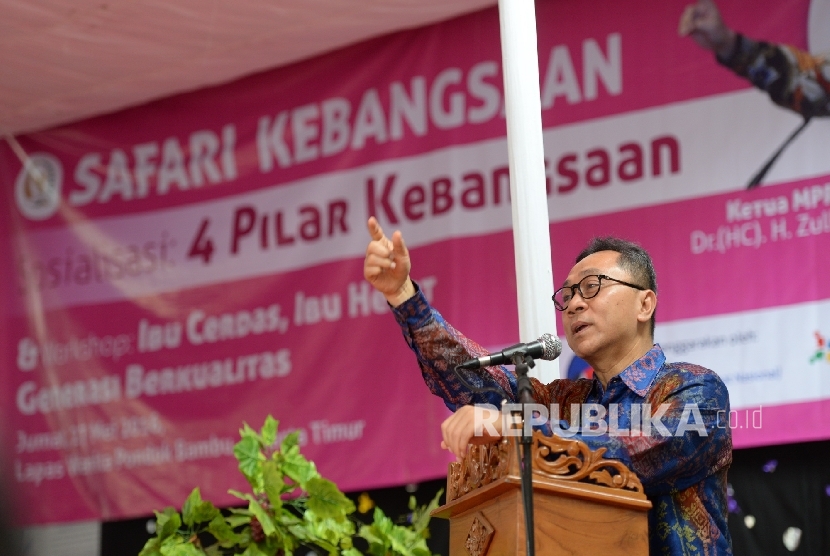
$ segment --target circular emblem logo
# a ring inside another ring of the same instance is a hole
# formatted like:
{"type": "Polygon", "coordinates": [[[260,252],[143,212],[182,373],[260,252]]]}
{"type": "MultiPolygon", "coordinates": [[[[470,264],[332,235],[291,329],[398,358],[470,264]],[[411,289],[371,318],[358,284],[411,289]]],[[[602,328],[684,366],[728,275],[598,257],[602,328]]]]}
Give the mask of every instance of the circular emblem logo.
{"type": "Polygon", "coordinates": [[[56,157],[45,153],[36,153],[31,155],[17,177],[15,184],[15,198],[19,209],[23,215],[32,220],[45,220],[54,214],[60,205],[63,174],[61,163],[56,157]]]}

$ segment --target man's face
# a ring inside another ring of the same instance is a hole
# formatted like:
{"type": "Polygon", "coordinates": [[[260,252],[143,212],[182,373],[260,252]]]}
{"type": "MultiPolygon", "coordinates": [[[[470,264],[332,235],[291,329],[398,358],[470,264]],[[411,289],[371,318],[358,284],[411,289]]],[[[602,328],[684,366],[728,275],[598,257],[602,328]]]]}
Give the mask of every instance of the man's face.
{"type": "MultiPolygon", "coordinates": [[[[638,329],[638,316],[641,306],[640,299],[643,292],[622,284],[608,280],[602,280],[599,293],[593,298],[586,300],[578,293],[573,296],[562,316],[566,337],[569,345],[575,354],[590,362],[598,356],[620,350],[625,350],[637,339],[638,329]]],[[[570,272],[564,285],[574,285],[586,276],[601,274],[632,283],[639,283],[618,265],[619,253],[612,251],[601,251],[590,255],[575,265],[570,272]]]]}

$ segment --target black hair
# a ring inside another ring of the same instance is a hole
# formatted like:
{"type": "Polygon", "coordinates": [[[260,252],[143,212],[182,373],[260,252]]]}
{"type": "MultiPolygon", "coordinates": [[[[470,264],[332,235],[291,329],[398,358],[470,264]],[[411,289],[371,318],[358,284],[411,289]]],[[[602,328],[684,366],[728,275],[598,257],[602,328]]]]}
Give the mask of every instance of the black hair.
{"type": "MultiPolygon", "coordinates": [[[[601,251],[613,251],[619,253],[619,266],[629,273],[637,284],[657,293],[656,274],[650,254],[638,244],[615,237],[607,237],[596,237],[591,240],[588,245],[577,257],[575,262],[578,263],[588,256],[601,251]]],[[[656,309],[650,320],[650,331],[653,339],[656,320],[656,309]]]]}

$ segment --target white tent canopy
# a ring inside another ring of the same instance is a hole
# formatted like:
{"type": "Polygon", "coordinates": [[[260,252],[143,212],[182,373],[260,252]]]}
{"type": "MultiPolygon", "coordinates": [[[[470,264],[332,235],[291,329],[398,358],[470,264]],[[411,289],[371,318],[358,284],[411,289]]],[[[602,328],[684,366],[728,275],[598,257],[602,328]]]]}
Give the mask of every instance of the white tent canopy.
{"type": "Polygon", "coordinates": [[[191,90],[227,82],[243,76],[306,58],[375,36],[424,25],[494,5],[496,0],[55,0],[24,1],[0,0],[0,135],[39,130],[191,90]]]}

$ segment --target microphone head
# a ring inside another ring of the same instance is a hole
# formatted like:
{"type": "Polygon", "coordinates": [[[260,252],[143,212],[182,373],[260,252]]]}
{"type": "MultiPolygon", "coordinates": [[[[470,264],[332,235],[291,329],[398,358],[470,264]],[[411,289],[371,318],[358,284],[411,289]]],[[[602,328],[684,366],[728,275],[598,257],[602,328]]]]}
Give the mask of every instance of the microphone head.
{"type": "Polygon", "coordinates": [[[543,353],[539,359],[551,361],[556,359],[562,353],[562,344],[558,337],[554,336],[549,333],[544,333],[538,340],[543,346],[543,353]]]}

